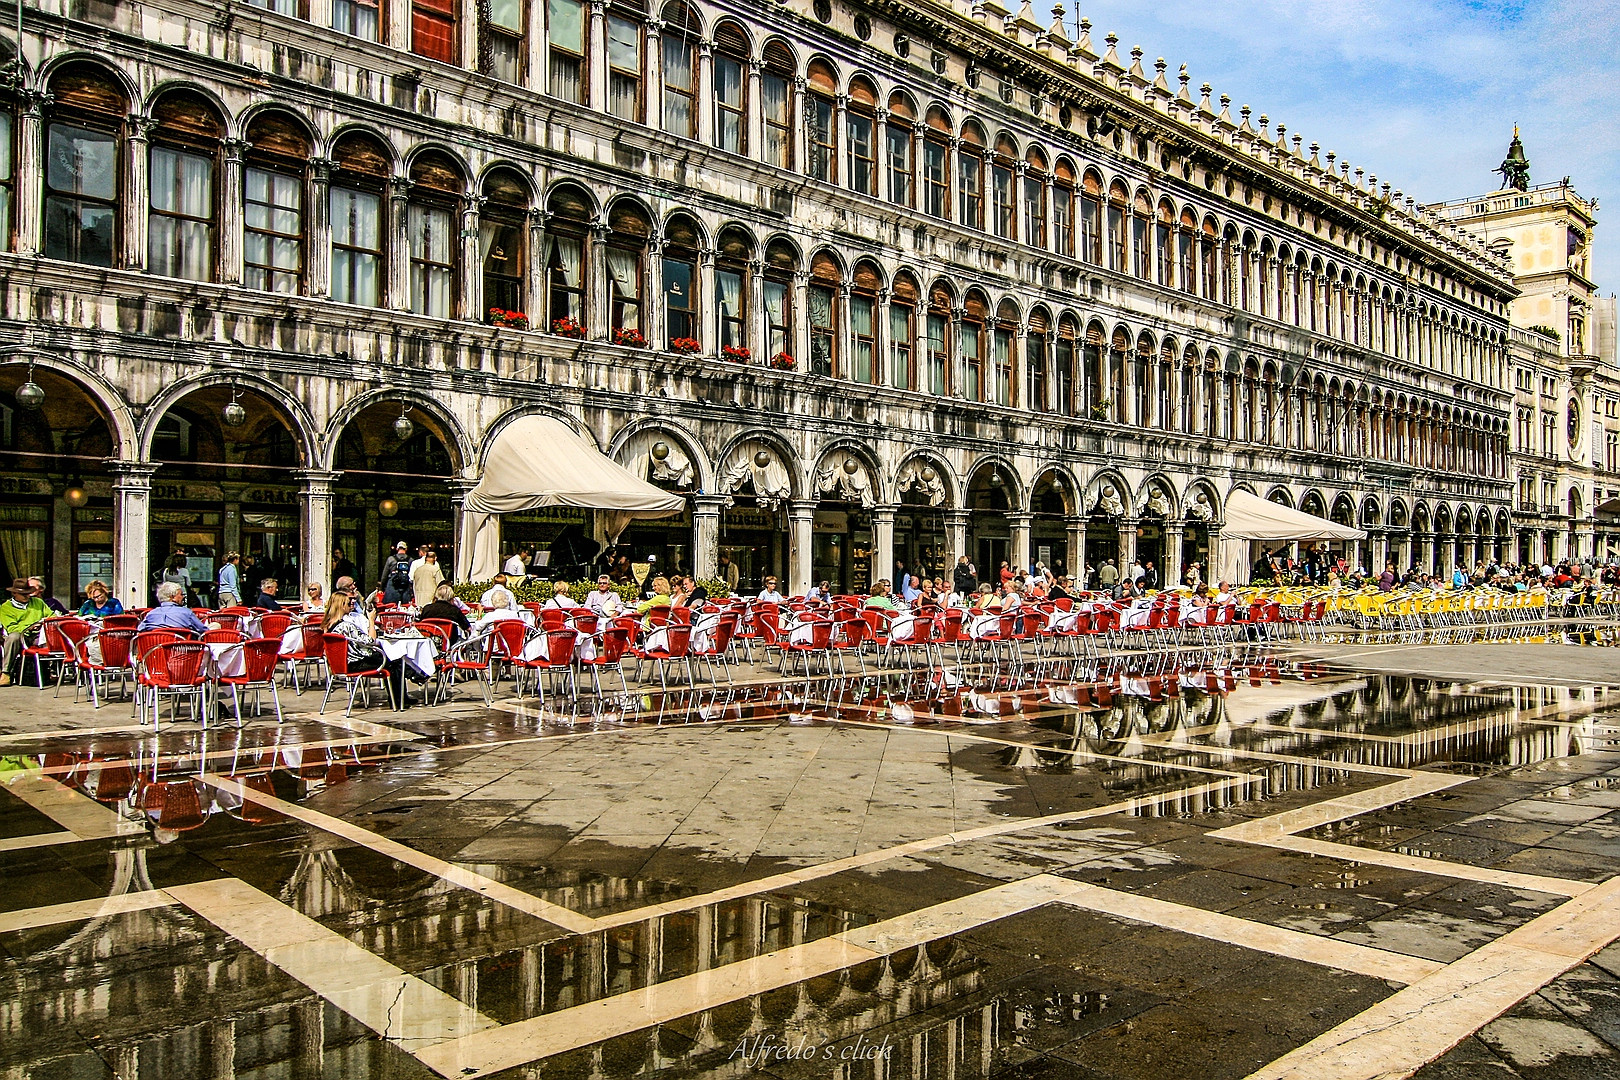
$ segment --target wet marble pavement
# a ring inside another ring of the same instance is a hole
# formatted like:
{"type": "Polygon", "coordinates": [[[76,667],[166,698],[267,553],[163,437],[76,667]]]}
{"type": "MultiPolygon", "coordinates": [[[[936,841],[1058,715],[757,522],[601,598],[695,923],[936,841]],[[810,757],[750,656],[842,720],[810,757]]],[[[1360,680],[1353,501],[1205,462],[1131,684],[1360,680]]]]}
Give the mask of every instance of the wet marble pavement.
{"type": "Polygon", "coordinates": [[[324,717],[290,694],[282,720],[141,729],[117,703],[98,710],[26,688],[5,692],[0,737],[0,1077],[773,1077],[861,1079],[969,1077],[1620,1077],[1620,881],[1620,691],[1588,683],[1523,687],[1351,673],[1254,652],[1096,673],[1083,665],[1047,665],[1037,673],[978,672],[959,688],[908,673],[780,681],[761,671],[738,686],[605,695],[565,714],[511,699],[324,717]]]}

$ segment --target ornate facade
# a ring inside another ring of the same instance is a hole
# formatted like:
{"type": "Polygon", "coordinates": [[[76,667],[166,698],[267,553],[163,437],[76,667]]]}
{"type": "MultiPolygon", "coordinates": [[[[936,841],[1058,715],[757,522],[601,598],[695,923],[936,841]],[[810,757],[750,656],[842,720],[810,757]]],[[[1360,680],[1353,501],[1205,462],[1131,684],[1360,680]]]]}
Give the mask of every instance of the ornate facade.
{"type": "MultiPolygon", "coordinates": [[[[794,0],[779,4],[491,3],[268,0],[266,6],[49,0],[28,10],[7,110],[1,390],[42,389],[36,409],[7,392],[4,436],[13,506],[0,524],[7,570],[49,573],[60,595],[110,573],[125,604],[144,600],[156,561],[183,547],[201,581],[225,550],[240,549],[310,580],[328,577],[336,545],[372,576],[393,537],[453,542],[460,496],[478,480],[484,450],[511,418],[536,409],[561,415],[623,463],[691,497],[686,518],[626,534],[636,553],[708,573],[728,553],[750,586],[766,573],[859,589],[898,560],[939,573],[956,558],[1079,566],[1137,554],[1173,566],[1205,557],[1234,486],[1370,529],[1361,562],[1427,557],[1436,570],[1510,545],[1508,262],[1442,217],[1271,122],[1107,44],[987,3],[931,7],[794,0]]],[[[567,518],[509,518],[508,541],[547,542],[567,518]]]]}

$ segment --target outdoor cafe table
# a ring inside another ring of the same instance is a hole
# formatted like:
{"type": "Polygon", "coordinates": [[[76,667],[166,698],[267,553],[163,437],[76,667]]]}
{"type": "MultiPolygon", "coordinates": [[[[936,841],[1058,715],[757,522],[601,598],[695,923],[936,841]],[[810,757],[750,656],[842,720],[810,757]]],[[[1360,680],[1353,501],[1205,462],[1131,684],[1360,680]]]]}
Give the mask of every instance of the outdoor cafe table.
{"type": "Polygon", "coordinates": [[[378,647],[388,660],[403,660],[425,676],[433,676],[438,649],[433,639],[419,634],[392,634],[379,636],[377,640],[378,647]]]}

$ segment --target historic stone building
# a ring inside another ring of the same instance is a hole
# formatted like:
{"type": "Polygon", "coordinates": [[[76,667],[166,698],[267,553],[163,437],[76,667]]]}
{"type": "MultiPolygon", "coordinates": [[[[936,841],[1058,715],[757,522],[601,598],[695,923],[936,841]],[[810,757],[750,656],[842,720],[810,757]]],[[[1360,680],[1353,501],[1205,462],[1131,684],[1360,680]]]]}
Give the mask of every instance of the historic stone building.
{"type": "MultiPolygon", "coordinates": [[[[690,497],[685,517],[630,530],[635,553],[711,572],[723,551],[752,586],[765,572],[859,588],[900,559],[939,573],[964,552],[981,565],[1081,564],[1137,554],[1174,566],[1205,556],[1235,486],[1370,530],[1361,561],[1427,559],[1435,568],[1510,548],[1508,306],[1516,294],[1508,261],[1442,217],[1278,125],[1117,48],[993,4],[708,3],[277,0],[253,7],[192,0],[47,0],[27,9],[3,120],[3,300],[4,572],[47,571],[61,596],[110,574],[124,603],[144,601],[158,562],[182,547],[202,582],[227,549],[310,580],[328,576],[336,546],[373,576],[389,541],[454,540],[459,502],[506,423],[533,410],[562,416],[624,464],[690,497]]],[[[516,515],[505,522],[507,542],[549,542],[569,518],[516,515]]]]}
{"type": "Polygon", "coordinates": [[[1616,365],[1614,297],[1601,297],[1592,278],[1591,261],[1598,206],[1578,193],[1568,179],[1532,187],[1529,161],[1516,129],[1502,168],[1504,187],[1491,193],[1445,204],[1439,211],[1509,257],[1520,295],[1512,301],[1509,348],[1514,388],[1512,450],[1516,495],[1513,511],[1516,538],[1510,556],[1523,562],[1620,557],[1620,369],[1616,365]]]}

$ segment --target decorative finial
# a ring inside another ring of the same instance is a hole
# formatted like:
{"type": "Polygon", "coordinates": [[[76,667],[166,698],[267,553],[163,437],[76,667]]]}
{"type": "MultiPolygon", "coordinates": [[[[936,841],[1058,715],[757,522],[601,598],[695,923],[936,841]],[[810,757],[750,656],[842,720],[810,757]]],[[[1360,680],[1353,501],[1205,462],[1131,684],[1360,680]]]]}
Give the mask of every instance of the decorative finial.
{"type": "Polygon", "coordinates": [[[1513,137],[1506,157],[1497,170],[1503,177],[1505,189],[1527,191],[1530,185],[1529,168],[1530,163],[1525,154],[1524,148],[1519,136],[1519,127],[1515,123],[1513,137]]]}

